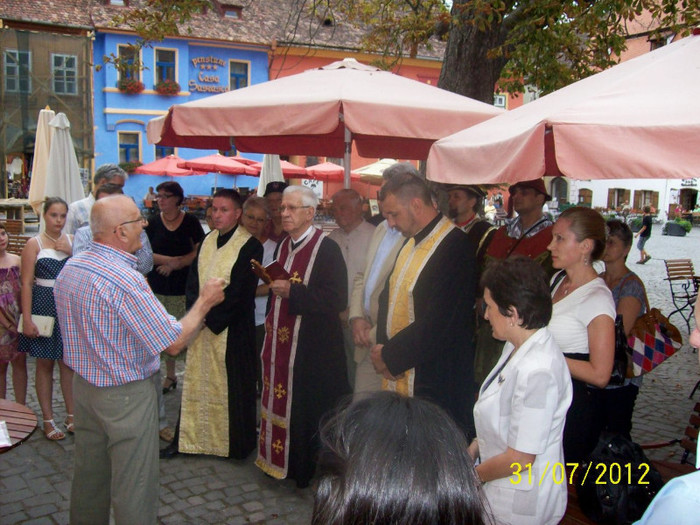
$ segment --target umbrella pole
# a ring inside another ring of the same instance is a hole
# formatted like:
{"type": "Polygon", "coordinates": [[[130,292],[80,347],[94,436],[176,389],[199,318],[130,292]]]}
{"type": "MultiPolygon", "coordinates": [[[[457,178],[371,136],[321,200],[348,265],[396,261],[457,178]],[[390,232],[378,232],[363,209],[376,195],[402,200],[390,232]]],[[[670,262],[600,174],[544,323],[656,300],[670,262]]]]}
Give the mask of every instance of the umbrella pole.
{"type": "Polygon", "coordinates": [[[349,189],[351,186],[350,166],[351,160],[351,142],[352,138],[350,130],[344,125],[344,138],[345,142],[344,161],[344,188],[349,189]]]}

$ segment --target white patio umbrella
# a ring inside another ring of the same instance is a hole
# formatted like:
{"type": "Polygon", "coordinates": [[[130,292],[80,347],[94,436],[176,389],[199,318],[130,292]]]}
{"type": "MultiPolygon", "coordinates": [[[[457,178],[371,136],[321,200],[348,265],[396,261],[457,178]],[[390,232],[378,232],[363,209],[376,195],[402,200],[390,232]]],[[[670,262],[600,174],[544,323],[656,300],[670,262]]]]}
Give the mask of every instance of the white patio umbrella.
{"type": "Polygon", "coordinates": [[[74,146],[70,133],[70,123],[65,113],[58,113],[48,124],[55,130],[51,144],[48,162],[48,170],[44,194],[50,197],[61,197],[68,203],[84,198],[85,194],[80,176],[79,168],[74,146]]]}
{"type": "Polygon", "coordinates": [[[284,182],[285,180],[282,171],[280,156],[275,154],[265,154],[262,163],[262,169],[260,173],[260,178],[257,192],[258,196],[264,196],[265,189],[268,183],[276,181],[284,182]]]}
{"type": "Polygon", "coordinates": [[[30,204],[37,216],[41,215],[41,204],[45,196],[45,191],[47,168],[49,157],[51,141],[54,129],[49,126],[49,122],[55,117],[55,112],[48,106],[40,111],[37,122],[32,170],[28,199],[30,204]]]}

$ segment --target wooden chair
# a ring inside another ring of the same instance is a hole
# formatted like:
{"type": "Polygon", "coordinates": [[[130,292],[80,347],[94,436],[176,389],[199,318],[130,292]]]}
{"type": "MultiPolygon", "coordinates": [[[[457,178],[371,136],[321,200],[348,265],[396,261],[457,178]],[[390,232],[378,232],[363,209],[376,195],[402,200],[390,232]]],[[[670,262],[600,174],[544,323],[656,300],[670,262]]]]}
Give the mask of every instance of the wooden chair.
{"type": "Polygon", "coordinates": [[[690,320],[693,316],[694,312],[694,306],[698,293],[698,285],[700,278],[695,275],[692,261],[689,259],[673,259],[664,261],[666,266],[667,278],[671,291],[672,299],[675,309],[668,316],[668,318],[677,313],[681,315],[686,324],[688,335],[690,332],[690,320]]]}
{"type": "Polygon", "coordinates": [[[22,250],[28,241],[31,237],[22,235],[11,234],[9,237],[7,252],[12,253],[17,255],[21,255],[22,250]]]}

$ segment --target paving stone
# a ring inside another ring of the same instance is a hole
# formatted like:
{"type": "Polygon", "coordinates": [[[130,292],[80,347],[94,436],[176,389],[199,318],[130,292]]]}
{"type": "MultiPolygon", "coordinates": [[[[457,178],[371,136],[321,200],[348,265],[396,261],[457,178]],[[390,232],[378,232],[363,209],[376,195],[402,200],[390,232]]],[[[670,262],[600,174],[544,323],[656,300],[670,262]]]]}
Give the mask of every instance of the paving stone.
{"type": "Polygon", "coordinates": [[[264,506],[261,502],[257,501],[252,501],[245,503],[242,505],[245,510],[249,512],[257,511],[262,509],[265,507],[264,506]]]}

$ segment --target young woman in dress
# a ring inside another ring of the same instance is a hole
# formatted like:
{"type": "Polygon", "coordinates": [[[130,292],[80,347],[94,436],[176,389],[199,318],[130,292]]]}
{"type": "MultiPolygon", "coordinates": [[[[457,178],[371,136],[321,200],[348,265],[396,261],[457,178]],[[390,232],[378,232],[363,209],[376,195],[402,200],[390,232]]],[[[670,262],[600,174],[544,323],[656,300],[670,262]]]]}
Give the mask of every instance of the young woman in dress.
{"type": "Polygon", "coordinates": [[[18,335],[17,328],[20,312],[20,257],[6,252],[10,238],[4,225],[0,222],[0,398],[4,399],[6,395],[6,377],[8,366],[12,364],[12,379],[15,401],[21,404],[26,404],[27,381],[26,354],[18,352],[18,335]]]}
{"type": "Polygon", "coordinates": [[[36,391],[42,413],[45,436],[50,440],[60,440],[65,438],[64,432],[59,429],[54,420],[52,401],[54,364],[58,360],[61,386],[67,413],[64,423],[67,432],[73,433],[73,406],[72,383],[73,371],[63,363],[63,348],[53,293],[54,281],[72,253],[72,235],[63,234],[62,230],[65,224],[68,206],[64,200],[55,196],[45,199],[43,207],[43,218],[45,230],[28,241],[22,252],[21,261],[21,301],[23,316],[23,333],[20,337],[20,349],[36,359],[36,391]],[[32,320],[32,315],[50,316],[55,319],[52,334],[48,337],[40,336],[38,327],[32,320]]]}
{"type": "Polygon", "coordinates": [[[593,262],[600,259],[605,249],[606,241],[606,226],[603,217],[593,209],[581,207],[573,207],[563,211],[552,228],[553,239],[548,248],[552,255],[553,268],[563,270],[553,276],[551,283],[552,289],[553,311],[549,329],[565,356],[573,384],[573,400],[567,416],[564,434],[564,451],[567,462],[583,462],[596,445],[598,437],[594,423],[596,415],[591,392],[587,385],[603,388],[608,384],[612,369],[614,353],[614,331],[615,307],[611,292],[593,267],[593,262]]]}

